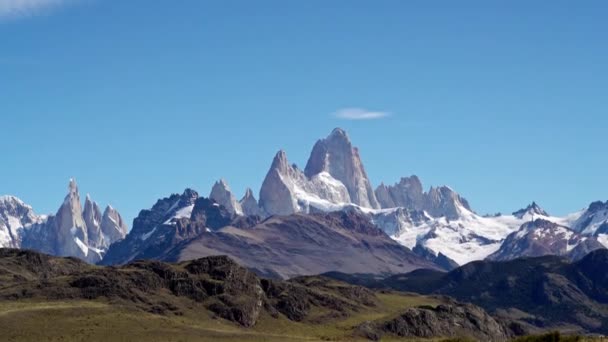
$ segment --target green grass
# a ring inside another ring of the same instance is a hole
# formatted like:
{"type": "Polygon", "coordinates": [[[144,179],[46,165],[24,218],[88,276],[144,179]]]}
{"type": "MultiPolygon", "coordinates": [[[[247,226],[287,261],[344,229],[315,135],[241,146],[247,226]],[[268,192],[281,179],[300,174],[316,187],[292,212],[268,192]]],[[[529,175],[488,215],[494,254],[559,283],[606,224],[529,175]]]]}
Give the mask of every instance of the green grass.
{"type": "Polygon", "coordinates": [[[303,322],[293,322],[282,316],[276,319],[263,312],[255,327],[247,329],[222,319],[215,318],[202,308],[192,307],[181,315],[155,315],[116,304],[111,304],[101,301],[72,301],[42,302],[30,301],[0,302],[0,335],[3,341],[201,341],[310,341],[353,340],[352,331],[359,324],[365,321],[385,319],[398,314],[403,308],[421,305],[435,305],[438,301],[427,297],[387,293],[378,295],[380,302],[378,307],[362,312],[353,312],[346,318],[341,317],[322,319],[327,312],[320,310],[314,312],[303,322]]]}
{"type": "MultiPolygon", "coordinates": [[[[247,329],[226,320],[215,318],[201,307],[191,306],[181,315],[156,315],[117,304],[112,304],[102,301],[75,300],[71,301],[24,301],[0,302],[0,336],[2,341],[119,341],[148,341],[152,342],[169,341],[179,342],[196,341],[287,341],[356,341],[352,334],[354,328],[364,321],[377,321],[389,319],[397,315],[405,308],[425,305],[436,306],[440,300],[430,297],[393,293],[380,293],[376,295],[380,303],[376,308],[359,312],[351,312],[347,318],[333,318],[318,322],[312,322],[328,312],[316,311],[303,322],[293,322],[282,316],[275,318],[263,313],[254,327],[247,329]]],[[[598,342],[603,340],[597,339],[567,336],[552,333],[543,335],[520,338],[514,342],[598,342]]],[[[381,341],[419,341],[470,342],[465,339],[405,339],[388,336],[381,341]]]]}

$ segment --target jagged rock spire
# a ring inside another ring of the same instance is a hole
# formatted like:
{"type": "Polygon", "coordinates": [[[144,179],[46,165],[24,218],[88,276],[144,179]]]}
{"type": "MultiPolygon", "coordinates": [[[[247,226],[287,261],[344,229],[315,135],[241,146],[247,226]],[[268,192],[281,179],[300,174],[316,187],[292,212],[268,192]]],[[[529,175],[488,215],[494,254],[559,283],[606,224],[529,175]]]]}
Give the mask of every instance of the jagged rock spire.
{"type": "Polygon", "coordinates": [[[239,202],[243,211],[244,215],[249,216],[257,215],[262,216],[260,208],[257,201],[254,196],[253,191],[249,188],[247,188],[244,196],[239,202]]]}
{"type": "Polygon", "coordinates": [[[305,175],[310,178],[322,172],[327,172],[334,178],[344,184],[348,191],[352,203],[365,207],[372,208],[380,208],[379,204],[360,158],[358,149],[352,146],[350,139],[344,130],[340,128],[335,128],[327,138],[318,140],[314,146],[305,169],[305,175]]]}
{"type": "Polygon", "coordinates": [[[224,179],[221,179],[215,183],[212,189],[209,197],[215,201],[219,204],[224,206],[230,213],[239,215],[243,215],[243,211],[240,204],[236,199],[227,183],[224,179]]]}

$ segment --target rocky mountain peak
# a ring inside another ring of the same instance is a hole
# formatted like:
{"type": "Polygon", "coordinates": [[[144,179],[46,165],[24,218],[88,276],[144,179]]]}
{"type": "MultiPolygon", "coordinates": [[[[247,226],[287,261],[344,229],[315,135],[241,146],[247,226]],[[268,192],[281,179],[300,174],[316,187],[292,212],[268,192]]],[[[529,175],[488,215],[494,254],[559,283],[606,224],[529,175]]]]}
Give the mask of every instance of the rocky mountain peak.
{"type": "Polygon", "coordinates": [[[75,180],[73,178],[69,180],[68,193],[62,205],[59,209],[56,215],[58,246],[62,256],[77,256],[85,259],[87,254],[85,247],[88,243],[88,234],[86,224],[84,221],[78,188],[75,180]]]}
{"type": "Polygon", "coordinates": [[[88,241],[89,245],[98,248],[104,246],[107,242],[104,241],[104,238],[100,228],[102,217],[101,209],[96,202],[92,201],[90,196],[88,193],[86,196],[84,209],[83,212],[83,217],[85,224],[87,228],[87,233],[88,241]]]}
{"type": "Polygon", "coordinates": [[[493,260],[509,260],[522,257],[531,257],[547,255],[553,255],[566,256],[573,260],[578,260],[588,253],[597,249],[604,248],[596,238],[591,236],[584,236],[574,231],[569,228],[541,218],[524,223],[519,230],[508,235],[498,251],[489,256],[488,259],[493,260]]]}
{"type": "Polygon", "coordinates": [[[21,243],[21,233],[24,227],[37,223],[45,219],[46,218],[36,215],[31,207],[15,196],[0,196],[0,247],[19,247],[21,243]]]}
{"type": "Polygon", "coordinates": [[[544,216],[546,217],[550,215],[535,202],[534,201],[526,207],[512,213],[512,215],[516,217],[521,219],[528,215],[532,217],[535,216],[544,216]]]}
{"type": "Polygon", "coordinates": [[[100,230],[106,240],[104,246],[107,247],[113,243],[124,238],[127,235],[128,227],[121,216],[116,209],[115,209],[109,204],[105,209],[101,219],[100,230]]]}
{"type": "Polygon", "coordinates": [[[382,185],[376,189],[376,196],[382,208],[403,207],[414,210],[424,210],[425,200],[426,195],[423,191],[422,185],[418,177],[414,175],[407,177],[402,177],[399,182],[391,186],[382,185]]]}
{"type": "Polygon", "coordinates": [[[199,199],[199,195],[195,190],[188,188],[186,188],[180,197],[180,201],[179,206],[182,207],[194,204],[194,203],[198,197],[199,199]]]}
{"type": "Polygon", "coordinates": [[[70,193],[78,193],[78,187],[75,179],[74,178],[70,178],[69,183],[69,187],[70,193]]]}
{"type": "Polygon", "coordinates": [[[468,201],[461,196],[448,186],[441,186],[439,187],[431,187],[427,195],[425,209],[431,216],[438,217],[444,216],[450,219],[458,219],[464,211],[472,211],[468,201]]]}
{"type": "Polygon", "coordinates": [[[286,153],[284,150],[279,150],[276,154],[272,162],[271,166],[271,170],[278,170],[279,172],[283,172],[289,169],[290,168],[286,153]]]}
{"type": "Polygon", "coordinates": [[[334,128],[330,134],[327,139],[335,142],[347,145],[350,145],[351,143],[350,139],[347,134],[344,130],[338,127],[334,128]]]}
{"type": "Polygon", "coordinates": [[[350,199],[354,204],[369,208],[380,208],[377,200],[360,158],[358,149],[353,147],[345,131],[336,127],[327,138],[318,140],[314,146],[305,168],[304,173],[308,179],[325,171],[335,179],[343,183],[348,191],[350,199]]]}
{"type": "Polygon", "coordinates": [[[209,197],[218,203],[226,208],[230,213],[239,215],[243,215],[243,211],[240,204],[236,199],[226,181],[221,179],[215,183],[210,193],[209,197]]]}
{"type": "Polygon", "coordinates": [[[603,210],[608,210],[608,201],[607,201],[604,203],[600,201],[597,201],[593,202],[589,205],[588,210],[590,212],[595,212],[603,210]]]}
{"type": "Polygon", "coordinates": [[[243,211],[243,214],[247,216],[254,216],[252,215],[263,216],[261,211],[258,203],[251,189],[247,188],[244,196],[239,202],[243,211]]]}

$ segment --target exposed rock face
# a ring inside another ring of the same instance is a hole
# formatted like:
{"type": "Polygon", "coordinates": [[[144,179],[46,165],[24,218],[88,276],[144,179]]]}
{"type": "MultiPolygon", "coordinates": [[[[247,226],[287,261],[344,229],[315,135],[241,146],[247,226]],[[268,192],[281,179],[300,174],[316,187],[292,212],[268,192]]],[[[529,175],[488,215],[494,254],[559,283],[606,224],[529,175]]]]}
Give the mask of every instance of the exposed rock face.
{"type": "Polygon", "coordinates": [[[223,206],[210,199],[198,198],[193,205],[182,206],[179,194],[159,200],[151,210],[143,210],[134,221],[134,227],[125,239],[112,245],[102,261],[104,265],[128,263],[133,260],[145,258],[169,261],[189,260],[211,255],[227,255],[260,274],[271,278],[287,278],[300,275],[317,274],[333,270],[340,270],[358,273],[379,273],[411,270],[417,268],[439,268],[434,263],[416,255],[390,238],[372,223],[367,216],[355,209],[328,213],[300,214],[271,217],[261,222],[257,216],[234,216],[223,206]]]}
{"type": "Polygon", "coordinates": [[[267,215],[287,215],[300,212],[336,211],[353,204],[368,208],[380,208],[360,159],[357,149],[353,147],[346,133],[340,129],[336,129],[325,139],[319,140],[314,147],[304,172],[299,169],[294,165],[290,165],[284,151],[279,151],[274,159],[260,191],[260,206],[267,215]]]}
{"type": "Polygon", "coordinates": [[[226,208],[230,213],[238,215],[243,215],[243,211],[240,203],[236,199],[225,180],[221,179],[215,183],[211,191],[209,198],[213,200],[226,208]]]}
{"type": "Polygon", "coordinates": [[[422,185],[418,177],[414,175],[410,177],[402,177],[399,182],[392,186],[388,186],[381,184],[376,190],[376,195],[379,199],[380,205],[384,208],[403,207],[415,210],[424,210],[425,200],[425,195],[423,191],[422,185]]]}
{"type": "Polygon", "coordinates": [[[12,196],[0,196],[0,247],[11,247],[15,248],[20,247],[22,238],[22,232],[25,227],[44,221],[47,218],[36,215],[31,207],[16,197],[12,196]]]}
{"type": "Polygon", "coordinates": [[[472,211],[467,200],[463,198],[450,188],[446,186],[442,186],[437,188],[431,187],[426,197],[425,209],[431,216],[438,217],[444,216],[449,219],[458,219],[462,213],[462,207],[469,211],[472,211]]]}
{"type": "Polygon", "coordinates": [[[537,220],[523,224],[519,230],[509,235],[503,243],[498,251],[489,256],[488,259],[493,260],[509,260],[521,257],[534,257],[548,255],[566,256],[573,260],[577,260],[583,257],[588,253],[597,249],[604,248],[595,237],[583,236],[571,230],[567,227],[542,219],[537,220]]]}
{"type": "Polygon", "coordinates": [[[0,197],[0,242],[1,244],[4,220],[8,222],[7,226],[11,239],[11,246],[19,248],[31,249],[58,256],[73,256],[91,263],[100,261],[105,249],[120,236],[126,234],[127,227],[118,213],[113,209],[106,215],[102,215],[98,205],[87,195],[84,210],[82,209],[77,184],[72,178],[69,184],[68,193],[56,215],[42,216],[35,215],[30,206],[15,198],[7,196],[0,197]],[[122,233],[114,234],[108,229],[109,223],[105,223],[106,228],[110,235],[104,232],[104,220],[108,221],[109,216],[115,218],[122,233]]]}
{"type": "Polygon", "coordinates": [[[91,200],[90,196],[87,194],[83,213],[83,217],[85,224],[87,228],[88,242],[91,247],[101,248],[107,245],[107,243],[104,239],[101,229],[102,214],[100,209],[97,203],[91,200]]]}
{"type": "Polygon", "coordinates": [[[401,337],[418,338],[453,337],[475,338],[476,340],[492,342],[501,341],[506,341],[510,338],[507,330],[498,322],[481,308],[471,304],[452,303],[454,304],[442,304],[436,307],[422,307],[406,309],[404,313],[393,319],[382,323],[367,323],[359,329],[366,337],[377,341],[385,333],[393,334],[401,337]]]}
{"type": "Polygon", "coordinates": [[[372,221],[379,227],[381,227],[389,236],[397,236],[410,231],[412,227],[419,226],[428,222],[433,218],[426,215],[423,211],[417,210],[412,210],[402,207],[398,207],[389,211],[382,211],[371,214],[372,221]]]}
{"type": "Polygon", "coordinates": [[[197,192],[187,188],[182,195],[174,194],[169,197],[158,200],[150,210],[142,210],[134,222],[133,228],[125,238],[111,245],[108,251],[101,262],[102,265],[123,264],[138,259],[157,259],[166,260],[165,256],[174,248],[188,240],[198,237],[208,237],[211,232],[229,225],[238,218],[245,218],[231,213],[223,206],[208,198],[198,197],[197,192]]]}
{"type": "Polygon", "coordinates": [[[334,178],[342,183],[347,188],[351,202],[360,206],[368,208],[379,208],[379,205],[360,158],[359,153],[357,148],[353,147],[345,131],[336,127],[327,138],[319,140],[314,146],[311,154],[305,169],[305,175],[310,178],[325,171],[334,178]]]}
{"type": "Polygon", "coordinates": [[[390,193],[390,188],[388,187],[383,183],[381,183],[375,191],[375,194],[379,204],[382,208],[392,208],[397,207],[397,206],[390,193]]]}
{"type": "Polygon", "coordinates": [[[244,215],[249,216],[264,216],[259,206],[257,201],[254,196],[253,191],[249,188],[247,188],[244,196],[239,202],[241,206],[244,215]]]}
{"type": "Polygon", "coordinates": [[[305,180],[303,173],[296,168],[289,165],[286,154],[282,149],[274,157],[271,167],[264,180],[260,192],[260,206],[268,213],[272,215],[288,215],[298,211],[299,209],[293,187],[293,180],[305,180]]]}
{"type": "Polygon", "coordinates": [[[592,202],[588,207],[573,224],[572,228],[578,232],[585,234],[597,236],[601,236],[605,238],[608,236],[608,200],[604,203],[600,201],[592,202]]]}
{"type": "Polygon", "coordinates": [[[431,187],[428,192],[424,192],[422,185],[418,177],[414,176],[401,178],[400,182],[388,187],[382,183],[376,190],[376,195],[379,199],[382,208],[386,208],[403,207],[412,210],[423,210],[434,217],[445,217],[452,220],[460,218],[463,208],[469,211],[472,211],[467,200],[447,186],[435,187],[431,187]]]}
{"type": "Polygon", "coordinates": [[[290,165],[284,151],[279,151],[275,157],[260,190],[260,206],[264,212],[270,215],[287,215],[299,212],[330,211],[340,209],[351,202],[348,190],[342,183],[334,178],[328,172],[322,172],[309,178],[295,165],[290,165]]]}
{"type": "Polygon", "coordinates": [[[87,228],[83,218],[81,204],[77,184],[72,178],[69,185],[69,192],[57,213],[55,218],[57,233],[57,251],[59,256],[75,256],[86,260],[88,252],[85,248],[88,243],[88,239],[87,228]]]}
{"type": "Polygon", "coordinates": [[[108,205],[104,211],[103,215],[101,220],[100,229],[104,238],[104,242],[103,247],[108,247],[115,242],[124,239],[128,231],[128,227],[122,218],[118,211],[115,210],[112,206],[108,205]]]}
{"type": "Polygon", "coordinates": [[[512,215],[516,217],[521,219],[528,215],[531,217],[537,216],[541,216],[548,217],[549,215],[545,210],[540,207],[537,203],[533,201],[532,203],[525,208],[524,208],[512,213],[512,215]]]}

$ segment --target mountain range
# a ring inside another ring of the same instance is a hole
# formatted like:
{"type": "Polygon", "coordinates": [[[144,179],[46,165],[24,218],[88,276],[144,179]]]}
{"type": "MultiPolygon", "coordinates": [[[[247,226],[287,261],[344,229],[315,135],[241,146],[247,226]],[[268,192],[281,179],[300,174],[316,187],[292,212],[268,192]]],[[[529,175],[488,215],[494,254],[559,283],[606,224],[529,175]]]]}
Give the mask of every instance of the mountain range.
{"type": "Polygon", "coordinates": [[[608,246],[608,202],[593,202],[587,208],[563,217],[552,216],[535,203],[509,214],[479,215],[467,199],[448,186],[432,186],[425,191],[420,178],[414,175],[402,178],[392,185],[380,184],[375,190],[367,175],[359,149],[354,146],[344,130],[336,128],[327,137],[316,141],[303,171],[288,161],[286,152],[281,150],[276,153],[260,189],[258,201],[250,188],[240,200],[224,179],[215,182],[207,199],[191,189],[159,200],[150,209],[142,210],[136,218],[130,232],[116,210],[109,206],[102,213],[98,205],[87,196],[83,209],[75,181],[70,181],[68,194],[56,215],[36,215],[30,207],[15,197],[5,196],[0,199],[0,246],[34,249],[54,255],[78,257],[92,263],[119,264],[142,258],[177,261],[219,254],[225,254],[265,276],[283,278],[336,270],[367,273],[396,273],[418,268],[450,269],[477,260],[509,260],[525,256],[558,255],[578,260],[588,252],[608,246]]]}
{"type": "Polygon", "coordinates": [[[14,196],[0,196],[0,247],[31,249],[59,256],[74,256],[92,263],[100,262],[108,247],[115,242],[124,238],[129,229],[120,214],[109,204],[102,213],[98,204],[87,195],[85,201],[83,210],[78,187],[74,179],[69,182],[68,193],[55,215],[36,215],[33,208],[14,196]]]}

